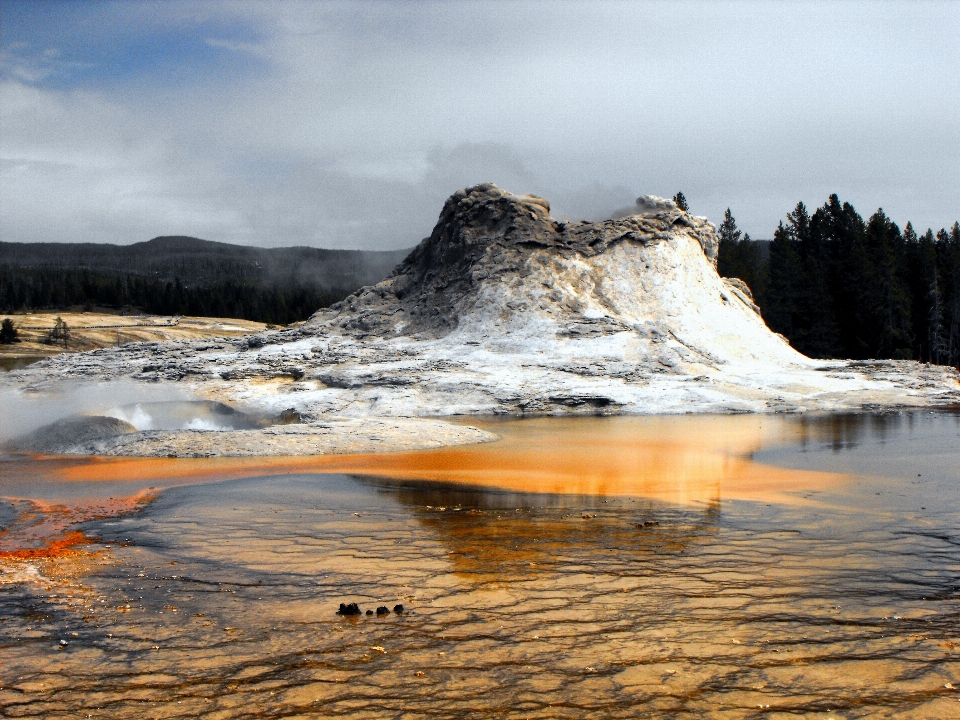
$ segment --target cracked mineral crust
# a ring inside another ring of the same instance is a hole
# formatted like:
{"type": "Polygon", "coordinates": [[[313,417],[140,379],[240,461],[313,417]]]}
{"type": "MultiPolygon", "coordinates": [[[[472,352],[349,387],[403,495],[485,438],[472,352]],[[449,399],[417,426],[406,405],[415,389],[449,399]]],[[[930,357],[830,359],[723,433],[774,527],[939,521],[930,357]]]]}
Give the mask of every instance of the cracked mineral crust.
{"type": "MultiPolygon", "coordinates": [[[[485,184],[458,191],[446,201],[436,227],[386,279],[316,313],[303,326],[216,344],[204,341],[137,344],[74,355],[61,355],[4,376],[0,382],[24,392],[43,392],[64,378],[100,382],[123,378],[145,383],[177,383],[201,396],[272,413],[294,405],[307,419],[446,416],[472,414],[525,414],[851,411],[960,404],[960,379],[956,370],[909,361],[813,360],[802,355],[766,326],[744,282],[721,278],[716,271],[717,239],[713,225],[678,209],[671,201],[647,196],[638,200],[635,214],[598,222],[563,222],[551,217],[548,201],[485,184]]],[[[117,444],[149,455],[149,441],[117,444]]]]}

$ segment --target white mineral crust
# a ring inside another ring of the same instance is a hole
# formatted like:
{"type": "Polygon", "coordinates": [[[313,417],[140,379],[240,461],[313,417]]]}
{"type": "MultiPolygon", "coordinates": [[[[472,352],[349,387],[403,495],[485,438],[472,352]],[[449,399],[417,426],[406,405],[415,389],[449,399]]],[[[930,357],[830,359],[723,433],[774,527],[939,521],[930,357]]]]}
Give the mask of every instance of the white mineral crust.
{"type": "Polygon", "coordinates": [[[633,215],[595,223],[563,223],[550,216],[548,203],[539,197],[513,195],[487,183],[457,192],[446,202],[436,228],[387,279],[315,314],[299,328],[255,335],[239,341],[148,343],[53,358],[5,376],[0,382],[28,391],[43,391],[55,381],[72,377],[104,382],[125,377],[147,383],[178,383],[203,396],[273,413],[293,406],[308,418],[465,415],[470,414],[667,413],[849,411],[960,404],[960,378],[954,369],[905,361],[812,360],[800,354],[764,324],[743,282],[721,278],[716,271],[717,238],[712,224],[682,212],[668,199],[641,197],[633,215]]]}

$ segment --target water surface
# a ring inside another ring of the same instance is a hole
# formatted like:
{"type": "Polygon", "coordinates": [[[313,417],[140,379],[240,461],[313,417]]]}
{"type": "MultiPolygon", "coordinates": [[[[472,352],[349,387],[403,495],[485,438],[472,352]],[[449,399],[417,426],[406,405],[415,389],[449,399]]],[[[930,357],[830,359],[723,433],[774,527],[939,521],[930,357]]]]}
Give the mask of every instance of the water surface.
{"type": "Polygon", "coordinates": [[[960,417],[945,413],[888,416],[620,418],[493,423],[503,443],[420,453],[254,462],[37,460],[4,464],[6,505],[0,520],[28,546],[24,503],[44,518],[40,501],[66,512],[100,504],[100,518],[80,525],[89,544],[49,557],[6,557],[0,593],[0,708],[8,716],[285,718],[290,717],[954,717],[960,705],[960,521],[960,417]],[[364,610],[403,603],[405,612],[347,618],[334,614],[340,602],[357,602],[364,610]]]}
{"type": "Polygon", "coordinates": [[[23,368],[47,358],[50,355],[0,355],[0,372],[7,372],[23,368]]]}

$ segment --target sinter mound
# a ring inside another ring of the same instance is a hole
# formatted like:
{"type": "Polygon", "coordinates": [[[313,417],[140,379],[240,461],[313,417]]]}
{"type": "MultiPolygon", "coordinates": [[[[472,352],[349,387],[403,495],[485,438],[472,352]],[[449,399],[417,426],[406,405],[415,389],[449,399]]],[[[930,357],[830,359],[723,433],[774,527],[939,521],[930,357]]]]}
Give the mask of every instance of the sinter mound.
{"type": "Polygon", "coordinates": [[[716,270],[717,237],[713,225],[678,209],[672,201],[646,196],[639,199],[634,214],[594,223],[557,221],[543,198],[511,194],[488,183],[459,191],[446,201],[436,227],[385,280],[317,313],[300,328],[217,342],[148,343],[48,360],[4,378],[24,389],[43,390],[51,376],[181,383],[207,398],[243,403],[265,413],[295,406],[308,422],[330,417],[413,416],[483,413],[643,413],[846,410],[959,404],[960,384],[956,370],[908,361],[823,361],[806,358],[766,327],[744,283],[719,277],[716,270]]]}

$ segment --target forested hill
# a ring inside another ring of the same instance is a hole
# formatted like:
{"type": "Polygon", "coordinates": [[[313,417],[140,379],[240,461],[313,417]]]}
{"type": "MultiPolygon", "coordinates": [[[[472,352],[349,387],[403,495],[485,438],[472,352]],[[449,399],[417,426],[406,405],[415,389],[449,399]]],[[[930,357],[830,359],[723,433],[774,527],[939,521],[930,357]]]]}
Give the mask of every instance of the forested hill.
{"type": "Polygon", "coordinates": [[[79,243],[20,243],[0,242],[0,265],[27,268],[85,269],[93,271],[125,273],[171,281],[179,279],[184,283],[207,283],[226,280],[272,284],[279,283],[316,288],[349,286],[355,288],[380,282],[411,250],[373,251],[334,250],[302,247],[264,248],[223,243],[182,236],[166,236],[130,245],[79,243]]]}
{"type": "Polygon", "coordinates": [[[0,242],[0,312],[81,308],[107,308],[142,311],[156,314],[243,318],[267,323],[286,324],[305,319],[317,310],[343,298],[359,288],[379,282],[410,252],[406,250],[380,252],[320,249],[307,247],[263,248],[227,244],[174,235],[125,246],[82,243],[20,243],[0,242]]]}

